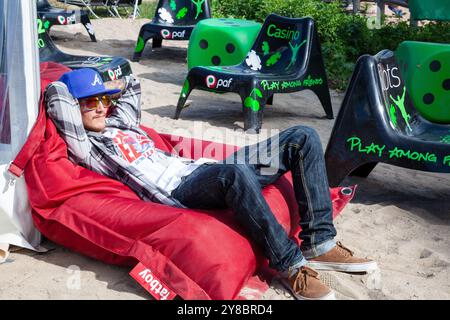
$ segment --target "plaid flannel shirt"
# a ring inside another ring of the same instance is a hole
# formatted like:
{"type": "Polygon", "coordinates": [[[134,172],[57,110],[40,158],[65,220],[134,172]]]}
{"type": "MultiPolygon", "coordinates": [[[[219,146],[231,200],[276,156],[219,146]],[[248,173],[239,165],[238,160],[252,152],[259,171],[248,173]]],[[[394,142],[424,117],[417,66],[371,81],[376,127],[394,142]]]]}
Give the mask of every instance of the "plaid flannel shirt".
{"type": "MultiPolygon", "coordinates": [[[[178,207],[184,207],[181,203],[156,185],[135,168],[130,165],[116,153],[114,143],[100,133],[85,130],[82,120],[79,103],[70,93],[66,85],[61,82],[54,82],[47,87],[45,94],[45,100],[48,114],[55,124],[60,134],[66,143],[70,160],[91,170],[120,181],[131,188],[141,199],[178,207]]],[[[122,95],[117,101],[106,121],[106,126],[135,132],[148,137],[144,131],[139,128],[141,116],[141,89],[139,80],[132,76],[125,76],[126,85],[122,95]]]]}

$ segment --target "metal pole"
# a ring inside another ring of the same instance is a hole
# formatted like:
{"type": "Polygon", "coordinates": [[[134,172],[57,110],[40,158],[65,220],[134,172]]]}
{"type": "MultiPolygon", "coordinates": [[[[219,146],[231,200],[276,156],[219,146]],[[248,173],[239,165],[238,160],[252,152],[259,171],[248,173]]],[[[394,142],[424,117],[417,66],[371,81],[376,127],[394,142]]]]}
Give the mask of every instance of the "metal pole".
{"type": "Polygon", "coordinates": [[[376,22],[378,26],[381,26],[382,20],[383,15],[384,17],[385,11],[385,5],[383,0],[377,0],[377,13],[376,22]]]}
{"type": "Polygon", "coordinates": [[[86,0],[81,0],[81,2],[85,5],[83,6],[87,7],[89,11],[93,14],[95,18],[99,19],[99,18],[95,13],[90,6],[90,4],[88,4],[84,1],[86,0]]]}
{"type": "Polygon", "coordinates": [[[359,13],[360,11],[360,0],[353,0],[353,13],[359,13]]]}
{"type": "Polygon", "coordinates": [[[133,20],[137,19],[136,18],[137,13],[138,9],[138,4],[139,0],[135,0],[134,10],[133,15],[133,20]]]}

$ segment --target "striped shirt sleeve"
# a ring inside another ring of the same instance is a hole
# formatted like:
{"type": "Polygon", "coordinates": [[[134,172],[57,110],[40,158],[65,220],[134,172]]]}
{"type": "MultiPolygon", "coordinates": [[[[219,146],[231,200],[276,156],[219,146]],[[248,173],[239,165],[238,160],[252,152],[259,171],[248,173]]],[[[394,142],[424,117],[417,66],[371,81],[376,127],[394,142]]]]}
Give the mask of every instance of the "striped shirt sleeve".
{"type": "Polygon", "coordinates": [[[47,112],[49,116],[53,121],[63,139],[67,145],[70,158],[77,163],[88,163],[92,147],[83,125],[79,104],[77,100],[75,100],[69,92],[67,86],[61,82],[54,82],[48,86],[45,93],[45,99],[47,107],[47,112]]]}
{"type": "Polygon", "coordinates": [[[137,127],[140,125],[141,117],[141,87],[140,83],[138,79],[131,75],[124,77],[125,83],[125,87],[123,93],[117,101],[106,121],[109,126],[116,126],[119,124],[124,125],[128,127],[137,127]]]}

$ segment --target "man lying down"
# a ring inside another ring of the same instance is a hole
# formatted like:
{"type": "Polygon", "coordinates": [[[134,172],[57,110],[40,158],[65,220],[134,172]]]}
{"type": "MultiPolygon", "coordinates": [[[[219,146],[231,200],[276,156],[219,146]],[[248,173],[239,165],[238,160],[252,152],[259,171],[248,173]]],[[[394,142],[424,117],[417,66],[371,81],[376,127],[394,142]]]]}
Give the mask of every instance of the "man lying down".
{"type": "Polygon", "coordinates": [[[127,185],[144,201],[153,201],[172,206],[205,209],[230,207],[234,212],[236,221],[243,227],[251,241],[260,247],[274,269],[279,271],[280,279],[297,299],[335,299],[334,292],[319,280],[317,270],[332,270],[344,272],[367,272],[378,268],[375,261],[354,256],[353,252],[335,240],[336,232],[332,219],[332,206],[321,144],[317,133],[311,128],[298,126],[282,131],[277,138],[240,149],[223,162],[205,159],[194,161],[169,154],[157,149],[148,135],[139,127],[141,116],[141,91],[139,81],[131,75],[120,80],[104,83],[96,71],[89,69],[81,69],[66,73],[57,81],[48,86],[45,95],[48,113],[67,145],[70,159],[74,162],[96,172],[118,180],[127,185]],[[261,191],[266,185],[271,184],[288,171],[292,173],[295,194],[299,209],[301,230],[299,237],[302,241],[300,247],[290,239],[271,211],[261,191]],[[263,162],[258,159],[256,150],[262,146],[270,146],[277,143],[269,158],[263,162]],[[276,168],[269,175],[266,169],[272,165],[276,168]]]}

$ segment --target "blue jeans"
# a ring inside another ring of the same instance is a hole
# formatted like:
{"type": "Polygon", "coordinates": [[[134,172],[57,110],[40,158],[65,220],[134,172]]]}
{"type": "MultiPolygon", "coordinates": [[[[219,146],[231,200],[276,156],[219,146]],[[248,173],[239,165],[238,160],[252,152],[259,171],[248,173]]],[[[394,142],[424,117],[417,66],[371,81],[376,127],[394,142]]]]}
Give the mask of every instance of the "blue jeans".
{"type": "Polygon", "coordinates": [[[332,219],[332,205],[321,143],[318,135],[312,128],[297,126],[283,131],[278,135],[256,144],[242,148],[220,163],[202,165],[183,179],[179,186],[172,192],[172,196],[189,208],[209,209],[230,207],[234,212],[235,217],[253,242],[259,246],[269,261],[271,267],[280,271],[287,271],[289,267],[305,265],[308,259],[324,254],[335,246],[334,238],[336,234],[332,219]],[[262,188],[274,182],[288,171],[292,173],[294,190],[299,209],[301,230],[299,237],[302,241],[300,249],[288,236],[276,219],[261,192],[262,188]]]}

